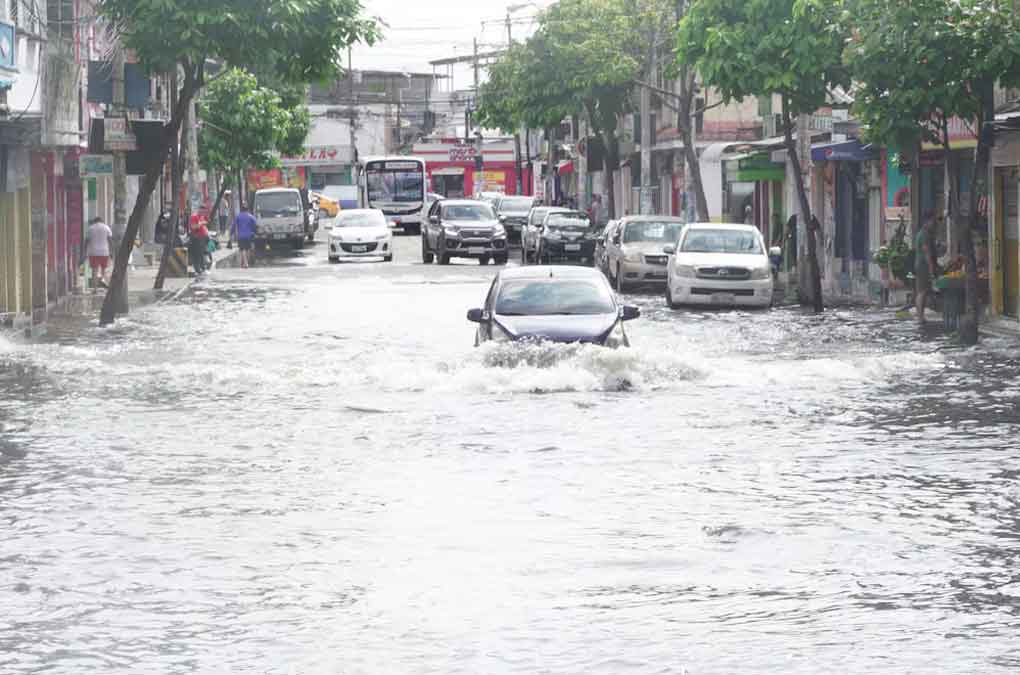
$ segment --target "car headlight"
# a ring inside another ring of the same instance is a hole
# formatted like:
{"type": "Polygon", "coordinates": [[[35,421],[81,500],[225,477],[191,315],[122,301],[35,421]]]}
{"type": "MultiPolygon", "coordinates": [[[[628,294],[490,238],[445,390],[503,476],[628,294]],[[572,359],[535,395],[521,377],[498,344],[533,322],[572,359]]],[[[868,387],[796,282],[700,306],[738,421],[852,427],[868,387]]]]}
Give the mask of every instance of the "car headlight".
{"type": "Polygon", "coordinates": [[[681,277],[692,278],[696,277],[696,273],[695,268],[691,265],[676,265],[674,268],[675,275],[681,277]]]}
{"type": "Polygon", "coordinates": [[[623,257],[625,261],[630,262],[640,262],[642,259],[642,255],[640,251],[631,251],[625,250],[623,257]]]}
{"type": "Polygon", "coordinates": [[[456,225],[448,225],[444,227],[444,232],[449,235],[458,236],[460,231],[460,227],[456,225]]]}
{"type": "Polygon", "coordinates": [[[603,344],[607,347],[612,348],[626,347],[630,345],[624,330],[624,325],[622,321],[618,321],[607,336],[603,344]]]}
{"type": "Polygon", "coordinates": [[[771,278],[771,269],[768,267],[763,267],[761,268],[755,268],[751,270],[751,279],[758,280],[762,280],[771,278]]]}
{"type": "Polygon", "coordinates": [[[381,234],[377,235],[376,240],[379,241],[383,241],[389,238],[390,236],[388,233],[386,234],[381,234]]]}

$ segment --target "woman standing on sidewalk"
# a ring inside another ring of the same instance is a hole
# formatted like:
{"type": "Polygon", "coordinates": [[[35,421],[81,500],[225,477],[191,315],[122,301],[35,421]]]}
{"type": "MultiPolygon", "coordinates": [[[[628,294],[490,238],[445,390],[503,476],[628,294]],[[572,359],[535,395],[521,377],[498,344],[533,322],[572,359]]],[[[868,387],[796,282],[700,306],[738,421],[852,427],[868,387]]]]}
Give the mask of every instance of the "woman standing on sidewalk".
{"type": "Polygon", "coordinates": [[[202,275],[206,270],[206,254],[210,237],[205,220],[200,214],[195,214],[191,216],[190,224],[189,253],[196,275],[202,275]]]}

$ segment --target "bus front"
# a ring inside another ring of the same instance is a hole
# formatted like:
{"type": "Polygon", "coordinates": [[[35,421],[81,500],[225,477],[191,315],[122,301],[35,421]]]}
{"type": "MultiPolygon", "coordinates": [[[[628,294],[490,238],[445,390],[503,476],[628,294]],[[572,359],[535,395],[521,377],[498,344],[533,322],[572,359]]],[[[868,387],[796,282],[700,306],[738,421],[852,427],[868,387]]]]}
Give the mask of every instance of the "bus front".
{"type": "Polygon", "coordinates": [[[400,227],[408,234],[420,234],[426,193],[426,181],[425,166],[422,160],[405,158],[368,160],[364,166],[367,207],[381,210],[392,227],[400,227]]]}

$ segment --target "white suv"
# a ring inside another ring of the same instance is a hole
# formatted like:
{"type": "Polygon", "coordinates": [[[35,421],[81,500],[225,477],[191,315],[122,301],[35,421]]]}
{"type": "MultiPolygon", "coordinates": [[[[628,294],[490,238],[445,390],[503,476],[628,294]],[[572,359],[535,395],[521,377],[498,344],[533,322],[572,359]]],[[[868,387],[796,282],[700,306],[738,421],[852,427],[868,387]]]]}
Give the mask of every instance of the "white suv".
{"type": "Polygon", "coordinates": [[[666,302],[672,309],[685,304],[768,307],[772,305],[774,285],[770,255],[778,255],[778,250],[768,251],[761,234],[754,226],[737,224],[699,223],[687,225],[676,244],[664,247],[664,252],[670,256],[667,267],[666,302]]]}

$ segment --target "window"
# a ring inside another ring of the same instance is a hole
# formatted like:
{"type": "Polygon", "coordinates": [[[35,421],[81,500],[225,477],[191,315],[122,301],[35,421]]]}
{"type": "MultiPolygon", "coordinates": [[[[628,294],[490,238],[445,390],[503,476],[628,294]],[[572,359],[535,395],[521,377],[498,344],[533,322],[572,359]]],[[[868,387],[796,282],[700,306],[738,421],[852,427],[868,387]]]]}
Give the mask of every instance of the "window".
{"type": "Polygon", "coordinates": [[[613,313],[616,309],[612,295],[604,284],[580,280],[524,280],[520,281],[508,281],[501,287],[496,305],[496,313],[505,316],[591,315],[613,313]]]}
{"type": "Polygon", "coordinates": [[[73,40],[75,29],[74,0],[47,0],[47,37],[68,40],[73,40]]]}
{"type": "Polygon", "coordinates": [[[696,229],[688,231],[680,250],[684,252],[711,253],[763,254],[757,232],[734,230],[696,229]]]}

